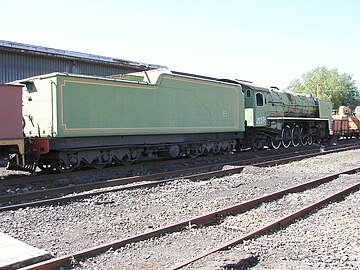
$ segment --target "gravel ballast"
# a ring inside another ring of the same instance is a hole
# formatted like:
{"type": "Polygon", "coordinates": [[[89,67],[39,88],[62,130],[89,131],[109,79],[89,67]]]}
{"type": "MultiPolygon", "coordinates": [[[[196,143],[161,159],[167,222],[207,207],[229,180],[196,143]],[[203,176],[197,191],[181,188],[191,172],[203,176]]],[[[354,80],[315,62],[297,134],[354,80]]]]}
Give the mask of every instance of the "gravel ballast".
{"type": "MultiPolygon", "coordinates": [[[[129,245],[114,252],[109,252],[101,257],[100,261],[110,261],[110,264],[103,265],[107,269],[111,269],[114,257],[121,263],[124,268],[137,268],[144,263],[156,269],[164,269],[178,262],[203,252],[237,237],[248,233],[295,211],[328,195],[328,190],[335,192],[343,188],[356,183],[360,175],[355,175],[338,178],[330,183],[322,185],[318,188],[299,193],[290,194],[276,201],[264,204],[252,210],[239,215],[226,217],[219,225],[210,226],[198,228],[190,226],[182,231],[162,236],[158,238],[129,245]]],[[[267,244],[268,250],[274,247],[267,244]]],[[[206,262],[205,266],[210,266],[206,262]]]]}
{"type": "Polygon", "coordinates": [[[230,266],[235,266],[244,259],[253,258],[251,266],[253,270],[268,269],[296,269],[300,270],[311,269],[360,269],[360,209],[359,205],[360,197],[360,192],[356,192],[346,197],[344,201],[330,204],[305,218],[293,223],[281,230],[247,241],[232,248],[228,251],[221,251],[190,265],[183,269],[223,269],[230,266]]]}
{"type": "MultiPolygon", "coordinates": [[[[324,175],[358,166],[360,159],[360,150],[331,154],[269,168],[246,167],[243,173],[226,177],[197,182],[181,180],[155,188],[108,193],[64,205],[20,209],[0,213],[0,230],[37,247],[46,249],[56,256],[67,254],[99,244],[123,238],[177,222],[184,219],[257,197],[286,187],[293,186],[324,175]]],[[[352,254],[350,249],[341,249],[344,253],[334,252],[332,258],[320,259],[320,254],[332,253],[319,245],[319,249],[315,248],[312,257],[304,251],[309,250],[309,243],[299,240],[296,244],[297,249],[291,249],[293,241],[280,244],[284,251],[293,250],[289,256],[284,253],[279,257],[271,257],[278,253],[264,243],[256,245],[256,241],[288,232],[291,226],[298,226],[298,222],[275,234],[261,237],[236,247],[228,254],[224,253],[224,258],[231,255],[232,251],[240,252],[244,258],[249,255],[257,256],[258,263],[255,267],[271,267],[271,262],[279,261],[284,264],[298,263],[305,267],[333,267],[333,269],[356,269],[359,259],[352,254]]],[[[163,259],[168,265],[187,257],[186,253],[164,249],[163,253],[169,252],[177,256],[173,259],[159,257],[153,248],[154,254],[136,259],[137,252],[146,250],[146,246],[159,240],[154,238],[152,241],[136,243],[91,259],[82,264],[88,269],[105,269],[138,268],[142,265],[146,268],[164,268],[163,259]]],[[[353,226],[343,227],[337,224],[334,229],[342,227],[339,239],[335,237],[322,242],[333,242],[334,239],[342,243],[352,242],[348,246],[359,247],[359,208],[357,203],[346,205],[348,199],[359,194],[355,193],[342,202],[332,204],[303,220],[305,223],[331,207],[342,205],[352,214],[340,216],[347,211],[333,211],[327,214],[326,222],[339,220],[347,224],[354,222],[353,226]]],[[[230,228],[242,226],[226,220],[223,222],[229,229],[223,238],[216,234],[212,235],[208,241],[197,247],[193,241],[189,242],[190,255],[194,255],[225,239],[231,238],[234,233],[240,233],[230,228]]],[[[240,261],[233,259],[215,259],[219,265],[210,260],[204,261],[203,266],[199,260],[199,267],[205,267],[209,264],[215,268],[240,261]]],[[[311,239],[306,233],[308,224],[294,230],[296,236],[301,236],[298,230],[302,230],[303,239],[311,239]]],[[[316,237],[314,243],[321,238],[320,226],[315,226],[311,230],[316,237]]],[[[359,175],[344,176],[340,179],[353,178],[348,181],[358,181],[359,175]]],[[[188,231],[201,236],[200,230],[189,228],[188,231]]],[[[330,194],[334,192],[334,188],[322,189],[330,194]]],[[[273,246],[279,245],[278,241],[274,240],[273,246]]],[[[299,197],[294,197],[292,201],[297,202],[299,197]]],[[[327,227],[330,235],[332,227],[327,227]]],[[[334,242],[334,246],[345,246],[338,244],[334,242]]]]}

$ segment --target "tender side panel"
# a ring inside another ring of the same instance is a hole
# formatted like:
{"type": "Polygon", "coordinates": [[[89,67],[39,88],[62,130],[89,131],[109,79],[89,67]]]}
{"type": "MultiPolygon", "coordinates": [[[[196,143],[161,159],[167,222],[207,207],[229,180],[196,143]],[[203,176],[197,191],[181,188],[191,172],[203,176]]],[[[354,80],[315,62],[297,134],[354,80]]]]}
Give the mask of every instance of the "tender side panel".
{"type": "Polygon", "coordinates": [[[152,85],[129,82],[98,80],[87,78],[70,77],[62,76],[58,85],[58,137],[110,135],[166,134],[222,132],[237,132],[244,131],[244,98],[241,87],[222,83],[171,75],[161,75],[156,85],[152,85]]]}

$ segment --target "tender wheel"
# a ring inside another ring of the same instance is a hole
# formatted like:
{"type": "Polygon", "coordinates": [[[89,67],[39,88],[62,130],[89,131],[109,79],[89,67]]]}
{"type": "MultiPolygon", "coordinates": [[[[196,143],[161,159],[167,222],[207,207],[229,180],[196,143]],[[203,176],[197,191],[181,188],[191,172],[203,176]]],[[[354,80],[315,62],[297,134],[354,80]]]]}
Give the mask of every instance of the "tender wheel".
{"type": "Polygon", "coordinates": [[[78,166],[69,164],[68,165],[61,159],[54,161],[55,165],[55,168],[58,172],[65,173],[74,171],[77,167],[78,166]]]}
{"type": "Polygon", "coordinates": [[[214,154],[213,150],[211,149],[210,151],[206,150],[205,149],[205,154],[208,156],[212,157],[214,154]]]}
{"type": "Polygon", "coordinates": [[[226,147],[226,148],[222,150],[222,154],[227,155],[230,153],[232,148],[229,146],[226,147]]]}
{"type": "Polygon", "coordinates": [[[191,158],[196,158],[200,155],[202,151],[201,146],[194,144],[193,146],[192,144],[188,154],[191,158]]]}
{"type": "Polygon", "coordinates": [[[220,152],[220,146],[217,144],[216,143],[213,147],[212,152],[213,150],[214,154],[219,154],[220,152]]]}
{"type": "Polygon", "coordinates": [[[301,132],[299,126],[296,125],[292,130],[291,133],[291,138],[292,136],[291,142],[294,147],[298,147],[300,145],[301,137],[301,132]]]}
{"type": "Polygon", "coordinates": [[[291,129],[288,125],[284,127],[282,131],[282,144],[284,148],[289,148],[290,144],[291,146],[292,137],[291,139],[292,135],[291,137],[292,134],[291,129]]]}
{"type": "Polygon", "coordinates": [[[51,163],[49,164],[50,163],[45,164],[45,163],[40,162],[39,161],[38,166],[41,170],[42,171],[46,173],[50,173],[54,171],[55,168],[54,167],[51,163]]]}
{"type": "Polygon", "coordinates": [[[199,155],[200,154],[196,151],[194,151],[190,150],[189,155],[191,158],[197,158],[199,155]]]}
{"type": "Polygon", "coordinates": [[[133,164],[134,162],[135,164],[135,160],[131,160],[127,157],[124,157],[120,162],[123,166],[129,166],[133,164]]]}
{"type": "Polygon", "coordinates": [[[91,166],[95,169],[102,169],[106,167],[107,163],[101,163],[97,160],[99,159],[94,160],[91,164],[91,166]]]}

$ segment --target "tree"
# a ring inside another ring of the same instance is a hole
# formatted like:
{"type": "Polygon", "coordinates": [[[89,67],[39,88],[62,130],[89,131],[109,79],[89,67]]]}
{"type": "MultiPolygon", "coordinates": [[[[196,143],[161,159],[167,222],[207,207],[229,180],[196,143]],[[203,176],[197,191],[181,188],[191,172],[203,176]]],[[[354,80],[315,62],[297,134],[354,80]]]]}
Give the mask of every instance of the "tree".
{"type": "Polygon", "coordinates": [[[315,96],[317,95],[317,86],[319,83],[320,89],[320,98],[324,99],[329,100],[333,103],[333,108],[336,109],[340,106],[349,103],[353,110],[357,105],[360,105],[360,94],[358,89],[356,85],[356,81],[351,78],[353,77],[345,73],[343,74],[339,74],[337,69],[329,69],[325,67],[319,67],[314,69],[303,74],[300,79],[296,79],[291,82],[287,89],[293,92],[306,93],[315,96]]]}

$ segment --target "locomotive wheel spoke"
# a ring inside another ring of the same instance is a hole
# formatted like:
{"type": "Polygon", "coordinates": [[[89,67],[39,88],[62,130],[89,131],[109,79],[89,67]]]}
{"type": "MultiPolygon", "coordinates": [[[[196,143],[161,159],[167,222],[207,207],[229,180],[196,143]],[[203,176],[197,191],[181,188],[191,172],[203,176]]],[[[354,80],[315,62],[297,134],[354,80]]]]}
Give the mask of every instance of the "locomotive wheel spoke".
{"type": "Polygon", "coordinates": [[[282,144],[284,148],[289,148],[289,147],[291,144],[292,139],[291,138],[291,129],[288,125],[284,127],[282,131],[282,144]]]}

